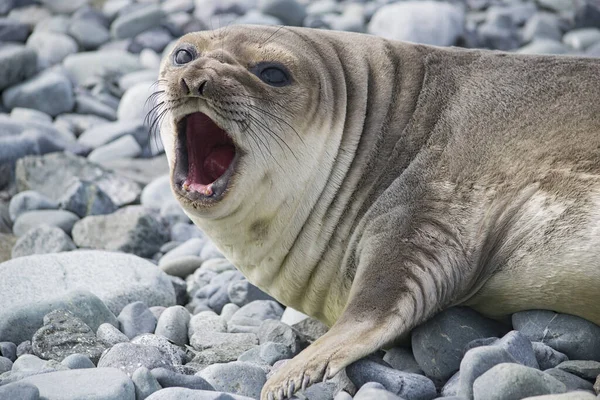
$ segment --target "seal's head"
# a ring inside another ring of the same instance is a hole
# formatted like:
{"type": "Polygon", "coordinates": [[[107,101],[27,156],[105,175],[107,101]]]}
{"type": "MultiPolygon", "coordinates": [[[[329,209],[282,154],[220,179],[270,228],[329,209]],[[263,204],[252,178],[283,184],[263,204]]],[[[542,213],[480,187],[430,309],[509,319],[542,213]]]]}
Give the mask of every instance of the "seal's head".
{"type": "Polygon", "coordinates": [[[306,146],[308,132],[306,126],[310,120],[313,133],[321,118],[314,83],[318,78],[314,69],[301,68],[308,63],[309,52],[289,52],[288,44],[282,43],[280,27],[231,27],[218,31],[191,33],[181,38],[163,62],[160,74],[160,86],[164,93],[165,118],[162,123],[161,133],[171,168],[173,190],[187,212],[199,217],[211,219],[224,217],[256,202],[272,203],[274,209],[296,189],[296,185],[308,181],[310,173],[316,165],[321,145],[311,138],[311,146],[306,146]],[[294,183],[283,177],[291,174],[298,178],[294,183]]]}

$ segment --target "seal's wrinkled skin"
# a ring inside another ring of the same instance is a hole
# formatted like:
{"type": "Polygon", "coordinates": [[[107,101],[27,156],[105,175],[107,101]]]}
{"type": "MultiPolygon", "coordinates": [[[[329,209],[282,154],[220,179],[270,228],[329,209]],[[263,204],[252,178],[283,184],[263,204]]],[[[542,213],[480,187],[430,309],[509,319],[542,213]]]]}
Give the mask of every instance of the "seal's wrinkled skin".
{"type": "Polygon", "coordinates": [[[231,137],[238,157],[222,195],[187,192],[173,174],[173,190],[189,216],[253,283],[282,302],[330,324],[331,330],[278,371],[264,386],[262,399],[287,397],[304,386],[332,376],[352,362],[390,343],[440,310],[456,304],[467,305],[489,316],[498,317],[526,309],[546,309],[577,315],[600,325],[600,60],[569,57],[533,56],[432,47],[395,42],[367,35],[296,28],[237,26],[210,32],[193,33],[182,37],[162,66],[160,77],[167,111],[160,127],[172,171],[177,168],[178,120],[193,112],[203,112],[231,137]],[[284,86],[270,86],[257,77],[252,68],[260,62],[276,62],[287,67],[291,81],[284,86]],[[198,56],[184,65],[174,65],[173,56],[182,45],[195,50],[198,56]]]}

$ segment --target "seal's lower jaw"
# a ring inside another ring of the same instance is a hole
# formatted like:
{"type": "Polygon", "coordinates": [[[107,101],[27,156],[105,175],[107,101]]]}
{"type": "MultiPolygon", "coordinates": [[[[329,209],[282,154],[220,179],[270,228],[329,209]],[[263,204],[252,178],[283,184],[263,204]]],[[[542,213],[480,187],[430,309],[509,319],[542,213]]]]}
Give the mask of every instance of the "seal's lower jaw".
{"type": "Polygon", "coordinates": [[[211,205],[221,200],[225,195],[239,157],[239,153],[233,141],[226,131],[222,129],[205,114],[198,112],[186,116],[177,123],[178,134],[177,138],[175,163],[173,175],[173,185],[176,194],[194,204],[203,205],[211,205]]]}

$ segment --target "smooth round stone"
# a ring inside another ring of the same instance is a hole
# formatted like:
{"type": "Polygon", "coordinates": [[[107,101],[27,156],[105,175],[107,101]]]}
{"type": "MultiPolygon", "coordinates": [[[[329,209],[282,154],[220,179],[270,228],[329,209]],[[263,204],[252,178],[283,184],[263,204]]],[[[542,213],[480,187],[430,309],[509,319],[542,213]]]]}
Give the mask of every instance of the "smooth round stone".
{"type": "Polygon", "coordinates": [[[361,387],[356,394],[354,398],[356,400],[368,400],[372,399],[387,400],[397,400],[401,398],[390,392],[386,390],[384,386],[376,382],[368,382],[361,387]]]}
{"type": "Polygon", "coordinates": [[[225,364],[217,364],[209,366],[197,374],[199,376],[203,378],[217,390],[241,395],[256,398],[260,397],[261,390],[266,381],[266,375],[264,371],[261,367],[248,363],[237,361],[225,364]]]}
{"type": "Polygon", "coordinates": [[[83,90],[79,89],[76,94],[75,99],[75,105],[74,112],[81,114],[92,114],[111,121],[115,121],[117,119],[116,114],[116,108],[103,102],[91,94],[83,90]]]}
{"type": "Polygon", "coordinates": [[[565,385],[553,377],[536,369],[516,364],[504,363],[495,366],[475,380],[473,387],[473,396],[474,400],[520,400],[529,396],[564,393],[566,389],[565,385]]]}
{"type": "Polygon", "coordinates": [[[47,225],[41,225],[31,229],[19,238],[12,250],[12,258],[22,257],[37,254],[42,254],[57,253],[74,250],[76,247],[71,238],[60,228],[47,225]]]}
{"type": "Polygon", "coordinates": [[[128,135],[132,136],[138,139],[138,142],[142,142],[147,136],[147,128],[140,122],[125,120],[127,121],[119,121],[95,125],[81,134],[78,139],[78,142],[83,145],[93,148],[99,148],[118,139],[128,135]]]}
{"type": "Polygon", "coordinates": [[[21,45],[13,44],[5,44],[0,47],[0,91],[10,86],[18,83],[34,75],[37,70],[37,53],[32,49],[21,45]]]}
{"type": "Polygon", "coordinates": [[[274,16],[287,25],[297,26],[301,26],[306,14],[305,5],[300,3],[295,0],[259,0],[258,8],[262,13],[274,16]]]}
{"type": "Polygon", "coordinates": [[[39,33],[50,32],[62,34],[67,34],[67,29],[69,22],[69,17],[62,15],[56,15],[51,17],[44,19],[37,23],[33,29],[33,33],[39,33]]]}
{"type": "Polygon", "coordinates": [[[50,115],[55,116],[61,113],[71,111],[74,106],[73,88],[71,82],[67,76],[59,71],[49,70],[39,74],[20,84],[18,84],[7,89],[2,93],[2,99],[5,106],[10,109],[17,107],[26,107],[38,110],[50,115]],[[47,99],[53,99],[53,101],[47,101],[47,99]]]}
{"type": "Polygon", "coordinates": [[[96,23],[100,25],[108,28],[110,25],[110,20],[102,12],[102,11],[92,5],[85,5],[80,7],[73,13],[72,17],[72,21],[79,20],[86,20],[92,23],[96,23]]]}
{"type": "Polygon", "coordinates": [[[105,367],[114,367],[130,375],[134,373],[141,366],[148,368],[150,370],[161,367],[172,369],[173,365],[169,357],[162,352],[156,347],[140,345],[131,343],[119,343],[114,346],[103,354],[98,364],[98,368],[105,367]]]}
{"type": "Polygon", "coordinates": [[[166,309],[162,312],[156,326],[155,333],[156,335],[160,335],[165,337],[174,343],[182,346],[188,344],[188,328],[191,316],[189,312],[182,306],[174,306],[166,309]]]}
{"type": "Polygon", "coordinates": [[[410,373],[423,374],[423,372],[416,361],[410,349],[401,347],[395,347],[386,351],[386,353],[383,359],[385,361],[393,368],[397,370],[410,373]]]}
{"type": "Polygon", "coordinates": [[[457,371],[460,365],[463,354],[463,350],[468,343],[476,339],[501,336],[507,329],[495,321],[488,319],[471,309],[463,307],[454,307],[443,311],[412,331],[412,348],[415,359],[426,375],[433,379],[445,381],[457,371]]]}
{"type": "Polygon", "coordinates": [[[142,205],[152,208],[160,209],[164,203],[170,202],[175,200],[170,187],[170,176],[167,174],[157,178],[147,185],[142,192],[140,201],[142,205]]]}
{"type": "Polygon", "coordinates": [[[129,338],[113,325],[106,323],[99,325],[96,334],[98,339],[111,346],[120,343],[124,343],[129,341],[129,338]]]}
{"type": "Polygon", "coordinates": [[[130,339],[144,333],[153,333],[156,327],[157,321],[154,316],[143,302],[137,301],[138,302],[131,303],[124,307],[117,318],[120,324],[121,331],[130,339]]]}
{"type": "Polygon", "coordinates": [[[555,368],[571,373],[580,377],[584,379],[591,380],[595,380],[600,374],[600,362],[589,360],[569,360],[561,363],[555,368]]]}
{"type": "Polygon", "coordinates": [[[591,382],[571,373],[565,371],[560,369],[552,368],[544,371],[544,373],[552,376],[564,384],[565,384],[567,391],[583,390],[592,391],[594,390],[594,386],[591,382]]]}
{"type": "Polygon", "coordinates": [[[170,234],[171,241],[178,242],[182,243],[192,238],[204,238],[205,236],[203,232],[199,228],[192,224],[186,223],[177,223],[171,227],[170,234]]]}
{"type": "Polygon", "coordinates": [[[241,307],[254,301],[259,300],[274,300],[271,296],[261,290],[246,280],[230,282],[228,289],[228,296],[231,302],[241,307]]]}
{"type": "Polygon", "coordinates": [[[575,27],[579,28],[596,27],[600,26],[600,5],[595,2],[585,2],[581,3],[577,3],[577,7],[575,11],[575,15],[574,19],[575,27]]]}
{"type": "Polygon", "coordinates": [[[11,370],[13,365],[13,362],[9,359],[5,357],[1,356],[0,357],[0,374],[11,370]]]}
{"type": "Polygon", "coordinates": [[[72,54],[65,58],[63,65],[79,85],[83,85],[87,82],[101,76],[108,70],[121,74],[132,72],[141,69],[139,58],[123,50],[106,50],[104,51],[95,51],[72,54]]]}
{"type": "Polygon", "coordinates": [[[140,53],[144,49],[148,48],[158,53],[163,51],[168,44],[173,40],[173,37],[168,29],[161,27],[157,27],[148,30],[137,35],[129,45],[128,50],[133,53],[140,53]]]}
{"type": "Polygon", "coordinates": [[[20,382],[35,385],[38,389],[40,394],[40,398],[45,399],[77,400],[86,399],[135,399],[135,393],[134,385],[126,374],[118,369],[114,368],[94,368],[92,369],[78,369],[52,372],[33,376],[24,379],[20,382]]]}
{"type": "Polygon", "coordinates": [[[191,318],[188,327],[188,335],[191,339],[191,337],[196,334],[202,334],[206,335],[206,332],[227,333],[227,327],[226,323],[222,318],[212,311],[205,311],[194,315],[191,318]]]}
{"type": "Polygon", "coordinates": [[[195,375],[185,375],[163,368],[156,368],[151,371],[152,376],[157,380],[162,388],[171,387],[182,387],[197,390],[215,390],[206,380],[199,376],[195,375]]]}
{"type": "Polygon", "coordinates": [[[33,28],[33,27],[37,26],[40,22],[49,18],[52,16],[50,12],[47,8],[34,5],[11,9],[8,15],[9,19],[10,18],[26,24],[33,28]]]}
{"type": "Polygon", "coordinates": [[[559,17],[555,14],[544,12],[538,12],[526,22],[526,24],[523,30],[523,39],[525,42],[529,42],[537,38],[545,38],[557,41],[560,41],[562,37],[562,32],[560,28],[560,22],[559,17]]]}
{"type": "Polygon", "coordinates": [[[461,8],[450,4],[431,1],[407,1],[383,6],[374,14],[368,26],[368,32],[388,39],[442,46],[449,46],[454,44],[463,33],[464,27],[464,13],[461,8]]]}
{"type": "Polygon", "coordinates": [[[495,346],[482,346],[471,349],[467,352],[460,363],[460,373],[458,377],[458,395],[468,398],[473,398],[473,384],[476,379],[495,366],[502,363],[518,363],[505,349],[495,346]]]}
{"type": "Polygon", "coordinates": [[[93,162],[104,162],[117,159],[126,158],[133,158],[137,157],[142,153],[142,149],[134,137],[130,135],[126,135],[112,142],[94,150],[88,155],[88,159],[93,162]]]}
{"type": "Polygon", "coordinates": [[[546,395],[528,397],[522,400],[593,400],[597,399],[595,396],[588,392],[578,391],[567,393],[562,394],[546,395]]]}
{"type": "Polygon", "coordinates": [[[179,387],[169,387],[161,390],[153,394],[145,400],[255,400],[250,397],[237,395],[229,393],[200,390],[196,390],[179,387]]]}
{"type": "Polygon", "coordinates": [[[59,203],[35,191],[27,190],[29,191],[24,191],[17,194],[12,198],[9,204],[9,216],[13,222],[23,213],[28,211],[43,210],[53,210],[58,209],[59,203]]]}
{"type": "Polygon", "coordinates": [[[144,121],[153,106],[148,102],[146,101],[149,97],[157,89],[154,87],[155,81],[148,81],[136,84],[125,92],[122,98],[117,111],[117,116],[119,120],[144,121]]]}
{"type": "Polygon", "coordinates": [[[23,122],[36,121],[34,122],[52,124],[52,117],[45,113],[40,111],[28,108],[17,107],[12,109],[10,115],[12,120],[17,120],[23,122]]]}
{"type": "Polygon", "coordinates": [[[54,125],[57,129],[68,130],[74,133],[78,137],[85,131],[95,126],[108,123],[109,120],[98,116],[89,114],[85,115],[70,113],[66,113],[60,115],[55,118],[54,125]]]}
{"type": "MultiPolygon", "coordinates": [[[[26,340],[21,343],[17,346],[17,360],[23,356],[24,355],[33,355],[33,352],[30,340],[26,340]]],[[[33,334],[35,332],[32,332],[32,336],[33,334]]]]}
{"type": "Polygon", "coordinates": [[[162,10],[169,14],[173,13],[182,12],[189,13],[193,12],[194,8],[194,0],[167,0],[161,4],[162,10]]]}
{"type": "Polygon", "coordinates": [[[532,341],[539,341],[566,355],[572,360],[591,360],[600,361],[600,327],[582,318],[566,314],[558,314],[551,311],[537,310],[524,311],[513,314],[512,321],[514,329],[518,330],[532,341]]]}
{"type": "Polygon", "coordinates": [[[46,6],[50,10],[54,13],[61,14],[70,14],[87,4],[90,0],[40,0],[42,4],[46,6]]]}
{"type": "Polygon", "coordinates": [[[71,22],[68,29],[68,32],[84,50],[94,50],[110,40],[110,34],[107,28],[98,23],[84,19],[79,19],[71,22]]]}
{"type": "Polygon", "coordinates": [[[426,400],[433,399],[436,395],[436,389],[434,383],[429,379],[421,375],[402,372],[390,368],[382,361],[376,359],[364,358],[349,365],[346,369],[346,373],[348,377],[358,388],[369,382],[377,382],[383,385],[385,389],[402,398],[409,398],[417,400],[426,400]]]}
{"type": "Polygon", "coordinates": [[[151,374],[149,369],[145,367],[140,367],[134,371],[131,378],[135,387],[136,399],[145,399],[152,394],[162,389],[161,385],[159,383],[153,375],[151,374]]]}
{"type": "Polygon", "coordinates": [[[182,258],[191,256],[196,257],[201,265],[202,259],[198,256],[201,252],[206,241],[205,239],[196,238],[192,238],[183,243],[166,253],[161,259],[158,266],[162,266],[169,262],[175,261],[182,258]]]}
{"type": "Polygon", "coordinates": [[[273,26],[282,25],[282,21],[278,18],[272,15],[265,14],[257,10],[250,10],[244,15],[235,21],[234,25],[248,24],[251,25],[269,25],[273,26]]]}
{"type": "Polygon", "coordinates": [[[154,334],[143,334],[131,340],[132,344],[147,346],[156,348],[169,359],[169,363],[174,366],[180,367],[188,359],[183,348],[172,343],[167,338],[154,334]]]}
{"type": "Polygon", "coordinates": [[[194,273],[200,267],[202,263],[202,259],[197,256],[182,256],[170,261],[163,262],[159,260],[159,265],[162,270],[166,273],[170,275],[184,278],[194,273]]]}
{"type": "MultiPolygon", "coordinates": [[[[154,67],[152,68],[133,72],[125,75],[120,78],[118,83],[120,88],[125,91],[139,83],[146,82],[156,79],[158,74],[156,69],[154,67]]],[[[142,58],[140,53],[140,59],[142,58]]],[[[149,51],[153,53],[150,49],[149,51]]]]}
{"type": "Polygon", "coordinates": [[[565,34],[562,39],[564,44],[565,44],[576,50],[583,51],[595,44],[600,42],[600,29],[594,28],[584,28],[570,31],[565,34]]]}
{"type": "Polygon", "coordinates": [[[76,53],[78,50],[78,44],[73,38],[65,34],[54,32],[34,32],[27,40],[27,47],[34,49],[38,55],[38,60],[39,68],[42,69],[61,63],[68,55],[76,53]]]}
{"type": "Polygon", "coordinates": [[[90,358],[83,354],[80,354],[72,354],[64,358],[61,363],[71,369],[95,368],[94,363],[90,359],[90,358]]]}
{"type": "Polygon", "coordinates": [[[78,216],[70,212],[62,210],[37,210],[35,211],[30,211],[20,214],[13,225],[13,231],[16,236],[23,236],[30,230],[38,227],[42,225],[47,225],[59,228],[69,235],[75,223],[79,220],[78,216]]]}
{"type": "Polygon", "coordinates": [[[151,6],[142,7],[131,12],[119,15],[111,25],[111,34],[116,39],[122,39],[131,38],[153,27],[160,25],[166,16],[163,10],[158,6],[151,5],[151,6]]]}
{"type": "Polygon", "coordinates": [[[222,309],[220,316],[225,322],[228,322],[231,318],[240,308],[240,307],[232,303],[227,303],[222,309]]]}
{"type": "Polygon", "coordinates": [[[114,204],[111,199],[97,184],[86,181],[82,181],[78,179],[74,179],[72,184],[66,190],[66,191],[59,201],[61,208],[72,212],[80,217],[84,217],[90,215],[101,215],[113,213],[117,208],[114,204]]]}
{"type": "Polygon", "coordinates": [[[520,48],[516,53],[525,54],[566,54],[571,50],[559,42],[549,39],[534,39],[531,43],[527,45],[520,48]]]}
{"type": "Polygon", "coordinates": [[[16,359],[17,346],[14,343],[10,342],[0,342],[0,356],[7,358],[11,361],[14,362],[16,359]]]}
{"type": "MultiPolygon", "coordinates": [[[[144,67],[152,71],[156,71],[160,68],[161,58],[157,53],[150,49],[143,49],[139,55],[140,64],[144,67]]],[[[152,77],[146,77],[146,79],[141,79],[135,83],[142,81],[147,81],[152,79],[152,77]]]]}
{"type": "Polygon", "coordinates": [[[39,400],[39,391],[37,387],[31,384],[27,383],[20,382],[16,382],[1,386],[0,387],[0,398],[10,400],[8,399],[29,400],[39,400]]]}
{"type": "MultiPolygon", "coordinates": [[[[205,261],[213,259],[224,259],[225,257],[212,241],[206,241],[208,242],[204,245],[200,254],[200,257],[205,261]]],[[[231,265],[233,264],[229,263],[227,264],[231,265]]]]}
{"type": "Polygon", "coordinates": [[[0,18],[0,41],[5,42],[17,42],[24,43],[29,35],[30,29],[28,25],[8,18],[0,18]]]}

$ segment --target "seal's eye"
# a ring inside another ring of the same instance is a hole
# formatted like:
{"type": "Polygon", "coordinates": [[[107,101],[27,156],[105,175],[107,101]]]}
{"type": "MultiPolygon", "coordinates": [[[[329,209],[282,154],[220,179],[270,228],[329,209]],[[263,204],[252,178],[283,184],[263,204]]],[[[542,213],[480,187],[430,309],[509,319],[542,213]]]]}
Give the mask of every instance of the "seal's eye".
{"type": "Polygon", "coordinates": [[[192,61],[193,59],[193,54],[188,50],[184,49],[180,49],[175,53],[174,60],[176,64],[181,65],[186,64],[192,61]]]}
{"type": "Polygon", "coordinates": [[[264,82],[272,86],[279,87],[289,85],[291,82],[287,69],[281,65],[273,63],[260,63],[254,67],[252,72],[264,82]]]}

